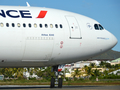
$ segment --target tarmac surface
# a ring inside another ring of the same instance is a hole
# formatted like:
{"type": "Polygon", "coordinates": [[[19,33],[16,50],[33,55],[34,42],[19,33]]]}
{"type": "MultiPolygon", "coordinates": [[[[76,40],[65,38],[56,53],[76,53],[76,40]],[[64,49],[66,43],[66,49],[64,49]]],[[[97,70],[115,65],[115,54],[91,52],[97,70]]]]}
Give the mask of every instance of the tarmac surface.
{"type": "Polygon", "coordinates": [[[79,85],[75,86],[69,86],[65,85],[67,86],[63,86],[63,88],[58,88],[56,87],[51,89],[49,85],[0,85],[0,90],[120,90],[120,85],[115,85],[117,86],[113,85],[111,85],[107,86],[109,85],[105,86],[107,85],[103,86],[104,85],[100,86],[95,86],[91,85],[87,86],[89,85],[85,86],[77,86],[79,85]]]}

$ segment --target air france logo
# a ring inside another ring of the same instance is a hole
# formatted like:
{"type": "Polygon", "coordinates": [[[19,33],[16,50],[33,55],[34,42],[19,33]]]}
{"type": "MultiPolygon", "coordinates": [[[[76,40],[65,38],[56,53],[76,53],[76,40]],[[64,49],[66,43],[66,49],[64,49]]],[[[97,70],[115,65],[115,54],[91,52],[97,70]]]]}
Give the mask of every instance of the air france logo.
{"type": "MultiPolygon", "coordinates": [[[[32,18],[32,16],[29,10],[18,10],[20,11],[14,10],[6,10],[8,11],[1,10],[0,13],[0,17],[2,17],[6,18],[7,16],[13,18],[21,18],[19,17],[24,18],[32,18]]],[[[47,12],[48,11],[40,11],[40,12],[36,18],[44,18],[46,16],[47,12]]]]}
{"type": "Polygon", "coordinates": [[[47,12],[48,11],[40,11],[40,12],[37,18],[44,18],[46,16],[47,12]]]}

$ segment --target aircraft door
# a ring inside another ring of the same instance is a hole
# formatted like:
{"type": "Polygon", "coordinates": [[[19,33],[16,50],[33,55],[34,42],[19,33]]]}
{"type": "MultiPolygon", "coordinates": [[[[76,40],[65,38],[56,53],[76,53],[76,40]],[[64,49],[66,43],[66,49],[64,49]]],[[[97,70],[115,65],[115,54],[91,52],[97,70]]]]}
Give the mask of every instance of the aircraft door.
{"type": "Polygon", "coordinates": [[[70,35],[70,39],[81,39],[81,37],[80,28],[77,21],[75,17],[71,16],[66,16],[67,21],[69,25],[70,35]]]}

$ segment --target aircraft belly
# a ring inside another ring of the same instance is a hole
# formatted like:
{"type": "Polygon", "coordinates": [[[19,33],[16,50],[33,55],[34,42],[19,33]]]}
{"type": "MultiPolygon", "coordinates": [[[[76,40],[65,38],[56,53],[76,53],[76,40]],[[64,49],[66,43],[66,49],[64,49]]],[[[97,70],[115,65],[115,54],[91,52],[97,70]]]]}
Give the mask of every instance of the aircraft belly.
{"type": "Polygon", "coordinates": [[[9,67],[17,68],[18,67],[40,67],[45,66],[45,62],[41,63],[36,62],[32,63],[34,62],[11,62],[7,63],[3,62],[5,63],[0,63],[0,68],[9,67]]]}

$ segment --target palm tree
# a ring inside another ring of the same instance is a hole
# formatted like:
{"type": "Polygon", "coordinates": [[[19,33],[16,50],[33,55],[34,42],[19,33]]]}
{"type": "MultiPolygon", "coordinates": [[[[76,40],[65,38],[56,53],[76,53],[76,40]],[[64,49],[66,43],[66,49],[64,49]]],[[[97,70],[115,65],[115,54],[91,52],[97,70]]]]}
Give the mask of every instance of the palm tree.
{"type": "Polygon", "coordinates": [[[1,68],[0,70],[0,74],[4,75],[5,78],[9,77],[8,78],[14,77],[15,79],[15,77],[19,78],[23,78],[23,70],[24,72],[23,68],[1,68]]]}
{"type": "Polygon", "coordinates": [[[75,70],[74,71],[72,74],[72,75],[75,79],[75,77],[80,77],[81,75],[81,70],[78,70],[78,68],[75,70]]]}
{"type": "Polygon", "coordinates": [[[39,72],[38,70],[36,74],[38,75],[36,76],[43,77],[43,72],[40,68],[39,72]]]}
{"type": "Polygon", "coordinates": [[[54,72],[51,72],[52,67],[48,67],[42,72],[44,73],[44,77],[53,77],[54,76],[54,72]]]}
{"type": "Polygon", "coordinates": [[[110,63],[106,63],[105,66],[107,68],[112,68],[112,65],[110,63]]]}
{"type": "Polygon", "coordinates": [[[98,69],[95,69],[94,72],[94,76],[98,77],[99,75],[100,77],[100,73],[98,69]]]}
{"type": "Polygon", "coordinates": [[[90,63],[89,67],[90,66],[92,68],[96,67],[96,64],[94,63],[90,63]]]}
{"type": "Polygon", "coordinates": [[[106,70],[102,73],[104,73],[104,75],[108,75],[109,72],[106,70]]]}
{"type": "Polygon", "coordinates": [[[104,68],[106,63],[102,61],[101,60],[100,67],[104,68]]]}
{"type": "Polygon", "coordinates": [[[86,65],[82,68],[86,71],[88,68],[88,66],[86,65]]]}
{"type": "Polygon", "coordinates": [[[30,68],[30,72],[29,70],[30,75],[33,75],[34,71],[34,68],[30,68]]]}
{"type": "Polygon", "coordinates": [[[91,76],[92,74],[93,76],[93,71],[91,67],[88,67],[87,71],[87,75],[91,76]]]}
{"type": "Polygon", "coordinates": [[[13,68],[14,73],[14,77],[21,78],[23,78],[23,73],[24,69],[22,68],[13,68]]]}
{"type": "Polygon", "coordinates": [[[116,64],[114,67],[116,70],[119,69],[119,64],[116,64]]]}
{"type": "Polygon", "coordinates": [[[37,70],[36,74],[38,75],[36,76],[42,77],[48,79],[48,77],[54,77],[54,72],[51,72],[51,68],[53,67],[45,67],[47,68],[42,68],[39,70],[37,70]]]}
{"type": "Polygon", "coordinates": [[[12,76],[12,69],[10,68],[2,68],[1,73],[2,75],[3,73],[4,77],[6,77],[11,78],[12,76]]]}
{"type": "Polygon", "coordinates": [[[87,78],[90,79],[88,78],[94,74],[92,68],[87,66],[83,66],[85,67],[83,69],[85,70],[85,74],[89,77],[87,78]]]}
{"type": "Polygon", "coordinates": [[[0,68],[0,74],[3,75],[4,75],[5,72],[5,68],[0,68]]]}

